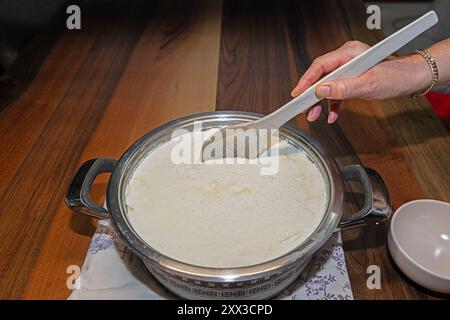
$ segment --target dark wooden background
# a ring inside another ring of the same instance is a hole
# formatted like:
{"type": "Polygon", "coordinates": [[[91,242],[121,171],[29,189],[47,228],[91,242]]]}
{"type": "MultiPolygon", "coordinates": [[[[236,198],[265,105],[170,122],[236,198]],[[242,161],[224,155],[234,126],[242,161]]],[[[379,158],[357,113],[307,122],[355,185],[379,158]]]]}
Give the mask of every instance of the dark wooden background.
{"type": "MultiPolygon", "coordinates": [[[[168,1],[115,0],[108,4],[82,8],[82,31],[66,31],[64,17],[58,18],[29,45],[15,64],[0,77],[0,249],[0,298],[66,298],[70,292],[66,287],[68,265],[81,265],[95,227],[95,221],[71,213],[64,205],[64,193],[74,172],[83,161],[97,157],[118,158],[131,143],[146,132],[170,120],[195,112],[221,110],[239,110],[269,113],[290,99],[291,89],[314,57],[336,48],[352,38],[372,44],[381,38],[379,34],[365,27],[366,16],[363,4],[358,0],[275,1],[168,1]]],[[[377,170],[385,179],[395,208],[407,201],[420,198],[430,198],[450,201],[450,135],[425,101],[403,98],[382,102],[346,101],[338,124],[327,125],[324,116],[314,124],[307,123],[303,115],[294,121],[320,140],[340,164],[361,163],[377,170]]],[[[427,291],[407,280],[393,264],[386,249],[386,226],[343,232],[345,254],[354,296],[358,299],[431,299],[448,297],[427,291]],[[381,290],[369,290],[366,285],[368,265],[380,265],[382,285],[381,290]]],[[[108,177],[101,177],[95,185],[94,196],[100,202],[108,177]]]]}

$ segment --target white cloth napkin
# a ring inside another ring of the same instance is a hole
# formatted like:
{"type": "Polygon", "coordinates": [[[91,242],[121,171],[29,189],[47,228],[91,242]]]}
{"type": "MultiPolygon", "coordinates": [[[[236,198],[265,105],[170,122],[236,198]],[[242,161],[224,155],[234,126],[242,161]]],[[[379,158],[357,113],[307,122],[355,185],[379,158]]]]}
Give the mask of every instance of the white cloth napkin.
{"type": "MultiPolygon", "coordinates": [[[[178,298],[156,281],[139,258],[126,248],[124,244],[118,239],[108,221],[100,221],[90,246],[75,288],[68,299],[175,299],[178,298]]],[[[335,233],[329,240],[313,257],[310,263],[297,280],[274,299],[310,300],[323,299],[353,299],[352,293],[345,262],[340,233],[335,233]]]]}

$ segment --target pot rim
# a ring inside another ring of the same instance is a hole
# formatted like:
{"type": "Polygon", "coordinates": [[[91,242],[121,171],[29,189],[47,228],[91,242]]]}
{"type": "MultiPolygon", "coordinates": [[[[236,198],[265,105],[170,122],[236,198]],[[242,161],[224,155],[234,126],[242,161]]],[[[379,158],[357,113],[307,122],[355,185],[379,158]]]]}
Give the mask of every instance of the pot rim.
{"type": "Polygon", "coordinates": [[[173,259],[157,251],[140,238],[130,225],[122,208],[119,193],[122,187],[122,179],[125,171],[130,164],[130,160],[148,139],[167,130],[170,131],[190,122],[210,119],[236,119],[244,121],[254,120],[262,117],[262,114],[238,111],[218,111],[198,113],[179,118],[164,124],[157,128],[147,133],[131,145],[120,158],[109,179],[106,201],[110,219],[122,241],[141,258],[148,260],[154,265],[179,276],[207,281],[224,282],[236,280],[243,281],[266,275],[277,271],[281,268],[291,266],[303,258],[308,258],[326,242],[335,230],[342,216],[343,200],[343,182],[339,168],[333,157],[312,137],[301,129],[290,123],[283,126],[280,130],[284,130],[307,146],[309,153],[313,153],[320,162],[329,180],[328,203],[328,208],[321,223],[313,233],[296,248],[277,258],[255,265],[232,268],[213,268],[193,265],[173,259]]]}

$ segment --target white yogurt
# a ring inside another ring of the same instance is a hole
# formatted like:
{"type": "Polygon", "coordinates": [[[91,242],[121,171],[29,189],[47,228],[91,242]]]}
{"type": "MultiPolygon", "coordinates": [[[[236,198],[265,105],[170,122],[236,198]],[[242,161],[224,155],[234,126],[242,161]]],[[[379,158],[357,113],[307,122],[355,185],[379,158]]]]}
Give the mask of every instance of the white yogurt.
{"type": "Polygon", "coordinates": [[[173,142],[166,143],[148,155],[135,170],[126,189],[126,201],[129,220],[133,228],[146,243],[163,254],[177,260],[194,265],[210,267],[237,267],[258,264],[278,257],[292,250],[309,237],[318,226],[324,216],[326,201],[323,178],[319,170],[304,153],[283,141],[280,145],[279,166],[278,174],[272,175],[261,175],[259,164],[185,164],[177,165],[171,162],[171,153],[173,142]]]}

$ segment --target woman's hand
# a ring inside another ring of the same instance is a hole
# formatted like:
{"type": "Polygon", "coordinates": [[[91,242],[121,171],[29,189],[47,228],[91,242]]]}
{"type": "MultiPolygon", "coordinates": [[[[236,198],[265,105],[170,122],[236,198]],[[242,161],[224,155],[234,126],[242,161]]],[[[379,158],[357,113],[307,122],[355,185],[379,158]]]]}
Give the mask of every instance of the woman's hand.
{"type": "MultiPolygon", "coordinates": [[[[358,77],[325,82],[316,88],[316,95],[322,98],[329,100],[329,108],[328,123],[333,123],[337,120],[340,107],[340,100],[355,98],[359,98],[367,100],[380,100],[405,95],[421,89],[427,86],[431,80],[431,75],[428,67],[424,59],[417,55],[413,55],[399,58],[389,58],[358,77]]],[[[351,41],[336,50],[316,58],[306,72],[303,74],[298,83],[291,93],[294,97],[299,95],[323,76],[329,73],[369,48],[368,45],[358,41],[351,41]]],[[[308,110],[308,121],[314,121],[319,118],[321,111],[321,105],[316,105],[308,110]]]]}

